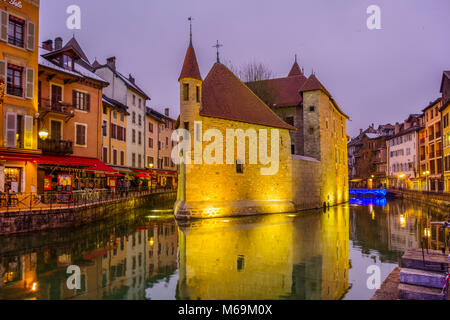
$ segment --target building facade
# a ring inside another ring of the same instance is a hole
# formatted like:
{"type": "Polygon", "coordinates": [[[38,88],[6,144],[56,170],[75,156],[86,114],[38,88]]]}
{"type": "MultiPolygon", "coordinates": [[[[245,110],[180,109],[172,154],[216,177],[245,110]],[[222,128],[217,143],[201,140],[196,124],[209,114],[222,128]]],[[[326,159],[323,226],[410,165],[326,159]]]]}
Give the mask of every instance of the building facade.
{"type": "Polygon", "coordinates": [[[146,109],[146,102],[151,99],[137,84],[131,73],[128,78],[122,75],[116,68],[116,57],[107,58],[107,63],[101,66],[96,60],[93,64],[94,72],[108,82],[109,86],[105,88],[103,92],[107,98],[113,99],[126,106],[129,114],[127,118],[126,133],[127,148],[126,165],[131,168],[145,169],[146,156],[145,139],[146,127],[145,129],[146,109]]]}
{"type": "Polygon", "coordinates": [[[422,172],[422,190],[427,191],[434,191],[436,192],[444,190],[443,175],[443,163],[441,119],[440,109],[442,105],[442,99],[439,98],[429,104],[426,108],[422,110],[421,125],[423,128],[419,132],[420,171],[422,172]]]}
{"type": "Polygon", "coordinates": [[[450,103],[450,71],[444,71],[442,78],[440,91],[442,95],[442,105],[440,110],[442,121],[441,119],[442,127],[442,134],[443,156],[444,183],[444,188],[445,192],[450,192],[450,127],[449,123],[450,103]]]}
{"type": "Polygon", "coordinates": [[[37,160],[39,156],[37,137],[38,99],[38,45],[40,0],[24,0],[20,2],[3,1],[0,5],[0,149],[0,192],[37,192],[37,160]]]}
{"type": "Polygon", "coordinates": [[[128,112],[126,106],[115,100],[103,95],[102,106],[102,153],[101,151],[102,161],[117,169],[123,169],[126,167],[127,147],[126,133],[128,112]]]}
{"type": "Polygon", "coordinates": [[[419,168],[419,147],[420,115],[412,114],[401,124],[396,123],[395,134],[387,139],[387,149],[388,161],[387,165],[388,171],[388,188],[395,188],[421,190],[420,178],[421,174],[419,168]]]}

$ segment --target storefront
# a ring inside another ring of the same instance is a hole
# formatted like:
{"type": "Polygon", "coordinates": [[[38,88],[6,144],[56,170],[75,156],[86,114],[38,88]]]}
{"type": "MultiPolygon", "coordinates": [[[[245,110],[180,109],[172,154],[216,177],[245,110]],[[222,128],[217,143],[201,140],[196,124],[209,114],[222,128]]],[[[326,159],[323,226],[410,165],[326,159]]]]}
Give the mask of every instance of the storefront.
{"type": "Polygon", "coordinates": [[[0,192],[11,193],[27,193],[29,192],[36,193],[37,178],[36,180],[37,162],[40,156],[37,154],[28,154],[0,152],[0,192]]]}
{"type": "Polygon", "coordinates": [[[76,157],[72,156],[68,157],[42,156],[38,161],[39,165],[38,170],[38,189],[40,193],[51,192],[66,193],[83,190],[108,189],[117,189],[118,172],[97,159],[91,158],[76,157]]]}

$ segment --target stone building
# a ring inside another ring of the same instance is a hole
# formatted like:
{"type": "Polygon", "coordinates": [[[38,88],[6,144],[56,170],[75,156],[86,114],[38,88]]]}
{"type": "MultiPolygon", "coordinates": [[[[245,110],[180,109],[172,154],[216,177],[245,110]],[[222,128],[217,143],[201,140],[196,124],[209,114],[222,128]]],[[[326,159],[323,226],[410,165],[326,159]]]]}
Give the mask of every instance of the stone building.
{"type": "Polygon", "coordinates": [[[265,213],[291,212],[297,209],[308,209],[341,203],[348,200],[348,189],[346,116],[337,105],[329,93],[313,74],[296,89],[302,103],[298,108],[303,115],[299,117],[298,127],[293,126],[280,119],[270,108],[226,67],[217,61],[203,82],[198,66],[192,40],[189,45],[179,79],[180,87],[180,110],[179,127],[188,131],[190,135],[180,136],[181,158],[190,162],[180,164],[179,171],[178,197],[175,207],[175,213],[178,218],[211,217],[265,213]],[[274,147],[277,141],[279,146],[278,169],[274,174],[261,174],[269,165],[256,162],[246,163],[261,140],[270,140],[269,147],[274,147]],[[223,143],[228,135],[227,130],[242,130],[245,155],[238,155],[234,136],[228,141],[233,141],[232,152],[223,148],[223,143]],[[291,140],[291,132],[297,130],[302,124],[304,139],[300,138],[292,145],[291,140]],[[206,153],[214,156],[210,164],[201,162],[206,153]],[[218,162],[230,154],[230,161],[218,162]],[[290,154],[299,149],[302,155],[290,154]],[[185,151],[182,147],[183,143],[188,147],[185,151]],[[208,141],[214,141],[209,145],[204,145],[208,141]],[[267,129],[267,136],[261,134],[267,129]],[[215,134],[208,132],[212,128],[215,134]]]}
{"type": "Polygon", "coordinates": [[[444,189],[443,177],[442,144],[441,116],[440,109],[442,105],[442,99],[438,98],[430,103],[427,107],[422,110],[421,125],[423,128],[419,132],[420,171],[422,172],[422,190],[427,191],[443,191],[444,189]]]}
{"type": "Polygon", "coordinates": [[[94,72],[110,84],[108,87],[104,88],[103,92],[106,97],[113,99],[127,106],[129,115],[127,118],[126,133],[127,148],[126,165],[131,168],[144,169],[145,165],[145,133],[146,103],[150,98],[136,83],[135,78],[130,74],[128,78],[121,74],[116,68],[116,57],[109,57],[105,65],[100,65],[96,60],[93,64],[94,72]]]}
{"type": "Polygon", "coordinates": [[[419,168],[419,152],[418,148],[419,140],[420,120],[420,114],[412,114],[401,124],[396,123],[394,135],[387,139],[387,154],[388,184],[389,188],[396,188],[420,190],[420,180],[421,174],[419,168]]]}
{"type": "Polygon", "coordinates": [[[38,45],[39,23],[39,0],[25,0],[21,1],[0,1],[0,192],[11,190],[15,192],[36,192],[37,178],[37,160],[39,156],[37,136],[38,100],[38,45]]]}
{"type": "Polygon", "coordinates": [[[443,159],[444,181],[444,189],[446,192],[450,192],[450,127],[449,123],[450,105],[450,71],[444,71],[442,78],[440,91],[442,95],[442,105],[440,109],[441,116],[442,120],[442,132],[443,136],[442,140],[443,148],[443,159]]]}
{"type": "Polygon", "coordinates": [[[373,123],[366,130],[360,129],[360,134],[352,139],[347,145],[349,157],[348,163],[350,184],[351,188],[362,188],[385,187],[387,184],[387,154],[386,139],[395,133],[395,126],[390,124],[380,125],[376,129],[373,123]]]}

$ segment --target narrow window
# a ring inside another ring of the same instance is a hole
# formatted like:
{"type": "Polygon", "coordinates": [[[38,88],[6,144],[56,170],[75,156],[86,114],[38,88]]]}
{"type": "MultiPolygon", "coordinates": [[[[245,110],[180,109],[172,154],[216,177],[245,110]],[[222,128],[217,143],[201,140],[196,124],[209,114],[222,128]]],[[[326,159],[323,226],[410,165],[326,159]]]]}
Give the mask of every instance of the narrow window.
{"type": "Polygon", "coordinates": [[[310,112],[314,112],[315,110],[315,106],[310,106],[309,109],[310,112]]]}
{"type": "Polygon", "coordinates": [[[198,86],[196,86],[196,102],[199,103],[200,101],[200,87],[198,86]]]}
{"type": "Polygon", "coordinates": [[[243,174],[244,173],[242,161],[241,160],[237,160],[236,163],[236,173],[241,174],[243,174]]]}
{"type": "Polygon", "coordinates": [[[183,89],[184,101],[189,101],[189,84],[183,84],[183,89]]]}

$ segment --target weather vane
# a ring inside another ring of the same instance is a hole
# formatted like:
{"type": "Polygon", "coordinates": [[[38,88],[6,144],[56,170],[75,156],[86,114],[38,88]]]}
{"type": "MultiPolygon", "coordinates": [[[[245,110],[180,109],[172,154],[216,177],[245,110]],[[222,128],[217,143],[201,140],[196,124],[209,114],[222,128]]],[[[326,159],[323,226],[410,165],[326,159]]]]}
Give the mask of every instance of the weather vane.
{"type": "Polygon", "coordinates": [[[188,20],[190,24],[190,43],[192,46],[192,22],[193,18],[192,17],[188,17],[188,20]]]}
{"type": "Polygon", "coordinates": [[[217,49],[217,63],[221,64],[220,63],[219,51],[220,47],[224,46],[223,45],[218,43],[220,42],[217,40],[216,44],[212,47],[217,49]]]}

